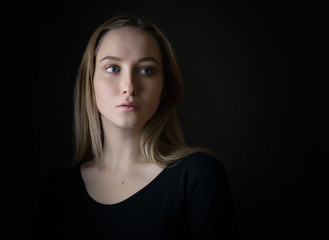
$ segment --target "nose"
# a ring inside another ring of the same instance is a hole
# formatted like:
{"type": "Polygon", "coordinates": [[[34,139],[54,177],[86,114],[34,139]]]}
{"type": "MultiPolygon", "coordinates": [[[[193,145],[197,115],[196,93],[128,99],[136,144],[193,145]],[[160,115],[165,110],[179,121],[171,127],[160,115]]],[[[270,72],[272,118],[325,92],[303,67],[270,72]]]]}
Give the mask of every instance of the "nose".
{"type": "Polygon", "coordinates": [[[136,95],[138,94],[137,87],[134,77],[133,73],[129,73],[125,76],[124,76],[122,88],[122,94],[125,95],[129,96],[136,95]]]}

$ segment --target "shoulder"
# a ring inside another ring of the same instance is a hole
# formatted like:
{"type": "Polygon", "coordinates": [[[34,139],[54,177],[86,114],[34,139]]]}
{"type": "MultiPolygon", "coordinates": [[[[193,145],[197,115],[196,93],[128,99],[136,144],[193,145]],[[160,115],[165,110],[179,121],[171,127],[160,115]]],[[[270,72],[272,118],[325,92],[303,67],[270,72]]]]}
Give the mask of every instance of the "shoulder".
{"type": "Polygon", "coordinates": [[[221,182],[225,182],[227,177],[225,168],[220,159],[214,156],[207,153],[201,152],[195,152],[183,158],[173,165],[173,167],[169,167],[169,171],[171,179],[176,179],[176,182],[181,182],[185,186],[191,186],[191,184],[195,184],[201,181],[210,182],[214,182],[218,183],[221,182]]]}
{"type": "Polygon", "coordinates": [[[168,172],[169,177],[165,178],[169,181],[168,187],[170,185],[173,189],[177,189],[184,194],[184,198],[191,204],[199,204],[203,205],[215,201],[220,201],[220,199],[225,199],[230,197],[230,186],[225,168],[220,159],[207,153],[201,152],[195,152],[183,158],[175,165],[168,172]]]}
{"type": "Polygon", "coordinates": [[[197,152],[189,155],[182,159],[181,160],[180,164],[185,168],[192,174],[198,174],[203,172],[206,171],[216,172],[221,171],[225,171],[224,165],[222,163],[220,159],[214,156],[204,152],[197,152]]]}
{"type": "Polygon", "coordinates": [[[203,166],[211,164],[216,164],[220,163],[220,160],[216,157],[205,152],[195,152],[183,158],[182,161],[184,161],[187,163],[193,164],[194,165],[203,166]]]}
{"type": "Polygon", "coordinates": [[[65,186],[74,179],[78,169],[80,168],[79,166],[75,166],[73,167],[62,167],[53,171],[49,174],[46,177],[43,183],[42,191],[50,193],[51,192],[53,193],[58,191],[64,186],[65,186]]]}

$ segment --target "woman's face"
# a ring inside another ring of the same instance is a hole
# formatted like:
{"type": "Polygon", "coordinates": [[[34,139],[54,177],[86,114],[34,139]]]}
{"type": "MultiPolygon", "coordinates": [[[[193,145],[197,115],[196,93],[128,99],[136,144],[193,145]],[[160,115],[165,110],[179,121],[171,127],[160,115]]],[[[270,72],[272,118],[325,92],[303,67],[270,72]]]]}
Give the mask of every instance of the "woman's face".
{"type": "Polygon", "coordinates": [[[154,37],[148,33],[135,27],[124,27],[119,29],[111,30],[105,34],[101,42],[96,55],[94,81],[94,87],[97,106],[102,118],[103,124],[111,123],[122,128],[137,128],[143,126],[146,122],[152,118],[159,105],[164,82],[162,61],[160,49],[154,37]]]}

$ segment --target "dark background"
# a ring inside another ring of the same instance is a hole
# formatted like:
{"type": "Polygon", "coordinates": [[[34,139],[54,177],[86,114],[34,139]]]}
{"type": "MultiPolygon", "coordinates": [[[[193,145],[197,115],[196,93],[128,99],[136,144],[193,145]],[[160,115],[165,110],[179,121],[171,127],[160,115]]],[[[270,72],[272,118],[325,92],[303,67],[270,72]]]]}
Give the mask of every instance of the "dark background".
{"type": "Polygon", "coordinates": [[[213,2],[201,1],[183,4],[178,1],[84,1],[74,4],[69,2],[49,1],[34,3],[5,2],[1,11],[6,21],[2,23],[3,56],[2,73],[4,104],[2,119],[7,122],[2,124],[4,141],[5,185],[3,210],[8,233],[15,239],[26,239],[30,231],[38,194],[46,176],[69,162],[72,156],[73,96],[73,86],[80,61],[88,40],[95,28],[109,18],[118,13],[133,13],[148,17],[162,28],[175,48],[186,86],[186,97],[178,109],[181,124],[189,145],[206,147],[215,151],[226,167],[237,211],[240,239],[317,239],[328,234],[328,188],[327,184],[328,154],[328,74],[324,72],[324,21],[329,19],[321,1],[225,1],[213,2]]]}

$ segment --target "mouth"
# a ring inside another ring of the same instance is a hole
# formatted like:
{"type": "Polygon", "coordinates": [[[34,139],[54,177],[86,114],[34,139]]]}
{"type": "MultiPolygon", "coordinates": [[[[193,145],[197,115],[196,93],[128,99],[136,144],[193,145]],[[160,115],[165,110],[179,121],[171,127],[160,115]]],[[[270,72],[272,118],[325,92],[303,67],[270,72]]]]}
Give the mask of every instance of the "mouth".
{"type": "Polygon", "coordinates": [[[141,107],[137,104],[132,102],[125,102],[123,103],[122,103],[116,106],[118,108],[125,111],[135,111],[141,107]]]}
{"type": "Polygon", "coordinates": [[[120,107],[132,107],[139,108],[139,106],[134,104],[121,104],[117,106],[120,107]]]}

